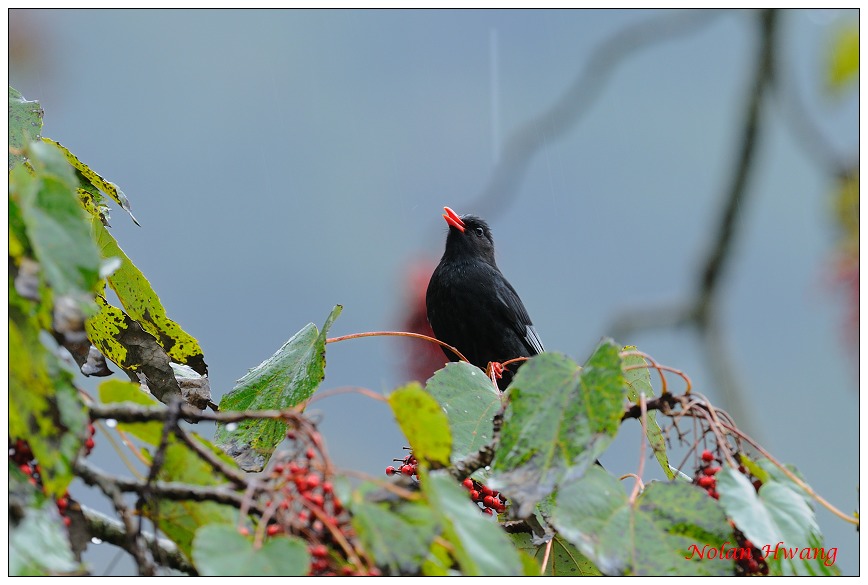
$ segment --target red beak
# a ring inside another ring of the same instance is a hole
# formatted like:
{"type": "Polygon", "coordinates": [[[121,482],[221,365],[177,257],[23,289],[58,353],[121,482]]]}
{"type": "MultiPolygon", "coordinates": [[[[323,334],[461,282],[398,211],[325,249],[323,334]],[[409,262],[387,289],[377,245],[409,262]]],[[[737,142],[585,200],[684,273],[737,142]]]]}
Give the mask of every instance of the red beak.
{"type": "Polygon", "coordinates": [[[451,226],[457,229],[462,232],[466,231],[465,230],[465,225],[461,218],[452,209],[448,207],[443,207],[446,213],[442,216],[447,223],[451,226]]]}

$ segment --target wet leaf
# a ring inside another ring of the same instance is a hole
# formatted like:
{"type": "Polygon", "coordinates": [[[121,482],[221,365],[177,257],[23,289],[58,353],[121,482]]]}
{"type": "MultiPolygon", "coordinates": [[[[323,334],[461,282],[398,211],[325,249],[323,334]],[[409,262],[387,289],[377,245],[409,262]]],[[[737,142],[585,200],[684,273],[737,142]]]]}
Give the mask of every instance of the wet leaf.
{"type": "Polygon", "coordinates": [[[732,575],[734,568],[734,561],[706,557],[700,560],[696,554],[691,557],[691,546],[719,549],[725,543],[734,541],[730,527],[720,506],[702,490],[686,483],[652,482],[634,502],[629,501],[620,483],[602,468],[594,466],[581,479],[563,485],[557,494],[551,520],[560,535],[573,544],[606,575],[732,575]]]}
{"type": "Polygon", "coordinates": [[[16,165],[24,161],[23,151],[27,145],[39,138],[42,129],[44,112],[38,101],[28,101],[16,90],[9,86],[8,120],[9,156],[9,171],[16,165]]]}
{"type": "Polygon", "coordinates": [[[505,413],[500,443],[492,468],[491,487],[503,492],[517,508],[518,517],[528,517],[537,502],[555,490],[558,484],[571,481],[581,476],[611,442],[619,429],[626,392],[626,384],[621,367],[618,347],[608,339],[600,344],[582,369],[565,355],[546,353],[530,358],[518,372],[508,390],[509,405],[505,413]]]}
{"type": "MultiPolygon", "coordinates": [[[[250,371],[238,381],[232,391],[224,395],[219,406],[220,411],[234,411],[284,409],[302,404],[310,398],[325,376],[325,345],[328,330],[343,308],[337,304],[319,332],[314,324],[309,324],[291,338],[272,356],[250,371]]],[[[247,471],[261,471],[270,458],[275,448],[285,437],[287,426],[283,421],[258,419],[242,421],[231,426],[218,423],[214,441],[237,461],[241,468],[247,471]]]]}
{"type": "Polygon", "coordinates": [[[500,394],[481,369],[464,362],[454,362],[447,365],[436,373],[426,384],[426,390],[441,406],[448,419],[453,441],[451,459],[452,464],[459,461],[491,442],[493,429],[492,419],[501,407],[500,394]]]}

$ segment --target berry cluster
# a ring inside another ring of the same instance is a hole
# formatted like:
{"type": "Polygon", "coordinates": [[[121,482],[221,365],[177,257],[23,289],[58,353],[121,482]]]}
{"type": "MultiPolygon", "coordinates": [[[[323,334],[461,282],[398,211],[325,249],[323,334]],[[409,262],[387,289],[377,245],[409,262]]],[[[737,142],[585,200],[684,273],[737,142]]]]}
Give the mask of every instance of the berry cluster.
{"type": "MultiPolygon", "coordinates": [[[[378,575],[378,569],[370,563],[362,563],[360,551],[356,550],[355,537],[349,514],[335,492],[331,477],[331,465],[327,458],[318,432],[310,427],[303,432],[288,431],[287,437],[296,444],[296,449],[276,454],[271,468],[264,478],[263,507],[259,530],[268,536],[291,533],[307,540],[311,561],[309,576],[360,575],[378,575]]],[[[242,534],[250,533],[246,528],[241,528],[242,534]]]]}
{"type": "Polygon", "coordinates": [[[765,576],[769,574],[769,567],[765,559],[761,550],[755,546],[752,542],[745,538],[744,534],[735,527],[735,535],[738,546],[743,549],[748,549],[752,552],[748,558],[739,558],[736,562],[736,576],[765,576]]]}
{"type": "MultiPolygon", "coordinates": [[[[492,516],[503,512],[506,507],[506,500],[500,493],[471,478],[467,478],[461,483],[469,492],[471,500],[479,506],[484,513],[492,516]]],[[[397,466],[387,466],[385,470],[386,475],[391,476],[399,473],[417,480],[418,462],[411,451],[402,459],[392,459],[401,464],[397,466]]]]}
{"type": "Polygon", "coordinates": [[[506,507],[506,500],[500,493],[471,478],[467,478],[461,483],[469,492],[471,500],[481,507],[483,513],[493,516],[503,512],[506,507]]]}
{"type": "Polygon", "coordinates": [[[709,495],[715,499],[719,499],[719,495],[716,489],[716,475],[720,472],[721,468],[717,463],[719,461],[712,452],[708,450],[704,450],[701,455],[702,462],[694,477],[693,483],[706,490],[709,495]]]}
{"type": "Polygon", "coordinates": [[[393,459],[393,461],[402,463],[399,467],[391,466],[387,466],[385,471],[387,475],[391,476],[397,473],[400,473],[406,476],[414,478],[418,480],[417,470],[418,468],[418,462],[411,452],[402,459],[393,459]]]}
{"type": "MultiPolygon", "coordinates": [[[[13,442],[10,437],[9,444],[9,458],[27,477],[29,483],[41,491],[44,490],[43,484],[38,462],[34,458],[31,448],[27,442],[21,439],[17,439],[13,442]]],[[[56,504],[65,526],[69,527],[71,523],[71,519],[67,513],[69,509],[70,501],[68,490],[64,495],[56,499],[56,504]]],[[[86,449],[86,454],[89,454],[90,449],[86,449]]],[[[88,441],[92,442],[92,434],[88,441]]],[[[91,424],[88,428],[92,428],[91,424]]]]}

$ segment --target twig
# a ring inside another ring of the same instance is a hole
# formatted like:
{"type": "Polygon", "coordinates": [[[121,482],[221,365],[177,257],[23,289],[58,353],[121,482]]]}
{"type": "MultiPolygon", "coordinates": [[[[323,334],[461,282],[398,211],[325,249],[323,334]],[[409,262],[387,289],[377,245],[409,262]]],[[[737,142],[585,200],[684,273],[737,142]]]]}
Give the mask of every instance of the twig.
{"type": "MultiPolygon", "coordinates": [[[[81,512],[87,524],[87,529],[90,535],[132,553],[128,548],[128,541],[124,526],[120,521],[108,517],[97,511],[85,506],[81,506],[81,512]]],[[[143,533],[142,537],[149,547],[159,549],[161,561],[168,567],[194,576],[198,575],[196,568],[192,565],[172,541],[161,538],[155,538],[153,534],[143,533]]]]}
{"type": "Polygon", "coordinates": [[[568,88],[549,108],[525,123],[510,136],[503,149],[503,155],[495,167],[484,191],[467,207],[490,219],[508,206],[517,193],[523,178],[532,161],[543,145],[566,135],[590,108],[602,91],[617,65],[632,54],[649,45],[699,31],[703,25],[709,24],[723,12],[712,10],[676,12],[668,11],[618,31],[598,46],[589,57],[583,68],[568,88]],[[546,141],[539,140],[542,134],[546,141]]]}
{"type": "Polygon", "coordinates": [[[451,351],[463,361],[469,363],[469,360],[454,347],[435,338],[422,334],[410,332],[382,331],[366,332],[346,335],[327,339],[325,343],[333,343],[351,339],[367,337],[388,336],[408,337],[413,338],[420,339],[437,344],[451,351]]]}

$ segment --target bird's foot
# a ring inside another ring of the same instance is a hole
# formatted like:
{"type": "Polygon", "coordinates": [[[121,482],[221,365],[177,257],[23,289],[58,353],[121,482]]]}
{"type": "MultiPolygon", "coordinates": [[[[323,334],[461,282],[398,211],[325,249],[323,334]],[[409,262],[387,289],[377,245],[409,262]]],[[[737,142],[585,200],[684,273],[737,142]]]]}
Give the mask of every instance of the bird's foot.
{"type": "Polygon", "coordinates": [[[501,378],[504,370],[504,366],[499,362],[489,362],[488,367],[486,373],[491,380],[494,385],[497,386],[497,380],[501,378]]]}

